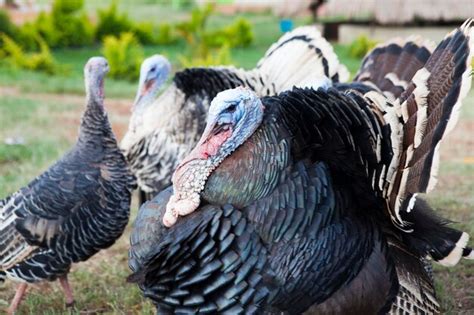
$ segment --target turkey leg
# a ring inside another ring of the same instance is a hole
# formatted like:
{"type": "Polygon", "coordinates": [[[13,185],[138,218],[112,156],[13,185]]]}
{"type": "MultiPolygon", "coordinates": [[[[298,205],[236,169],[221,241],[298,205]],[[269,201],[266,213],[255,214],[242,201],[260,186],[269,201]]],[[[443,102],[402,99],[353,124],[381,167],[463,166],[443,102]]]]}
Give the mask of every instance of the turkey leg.
{"type": "Polygon", "coordinates": [[[16,291],[15,295],[7,311],[7,314],[11,315],[15,313],[17,309],[20,304],[22,299],[25,294],[26,293],[28,284],[26,283],[21,283],[18,287],[16,291]]]}
{"type": "Polygon", "coordinates": [[[67,274],[65,275],[60,277],[59,280],[61,286],[63,290],[64,294],[66,298],[66,307],[74,307],[74,299],[72,290],[69,284],[67,274]]]}

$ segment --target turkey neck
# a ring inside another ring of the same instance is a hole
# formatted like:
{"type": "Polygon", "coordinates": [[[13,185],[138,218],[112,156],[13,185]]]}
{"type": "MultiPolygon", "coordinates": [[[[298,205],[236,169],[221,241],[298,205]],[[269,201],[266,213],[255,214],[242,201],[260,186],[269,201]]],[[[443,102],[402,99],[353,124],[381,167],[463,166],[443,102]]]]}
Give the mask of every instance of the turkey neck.
{"type": "Polygon", "coordinates": [[[86,109],[82,117],[79,131],[78,144],[98,146],[100,144],[103,137],[115,139],[113,135],[107,115],[104,108],[103,95],[103,81],[96,86],[87,88],[87,93],[86,98],[87,102],[86,109]]]}
{"type": "Polygon", "coordinates": [[[279,183],[284,170],[290,165],[290,138],[284,133],[280,127],[280,123],[274,121],[272,117],[266,117],[261,125],[247,141],[242,144],[239,148],[225,159],[211,174],[206,183],[202,196],[204,200],[214,204],[232,204],[238,207],[245,207],[254,201],[264,197],[271,193],[279,183]]]}

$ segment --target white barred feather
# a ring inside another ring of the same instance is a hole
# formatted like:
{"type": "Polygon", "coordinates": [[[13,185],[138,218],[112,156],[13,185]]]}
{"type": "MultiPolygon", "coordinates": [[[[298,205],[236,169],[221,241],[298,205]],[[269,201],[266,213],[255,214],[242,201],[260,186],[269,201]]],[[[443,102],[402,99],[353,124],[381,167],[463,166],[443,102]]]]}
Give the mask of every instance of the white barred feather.
{"type": "Polygon", "coordinates": [[[0,212],[0,270],[6,270],[18,262],[29,256],[37,247],[29,245],[23,236],[19,233],[15,227],[15,222],[18,217],[15,210],[19,208],[15,203],[16,196],[20,193],[15,193],[15,194],[5,199],[1,205],[0,212]]]}
{"type": "Polygon", "coordinates": [[[281,91],[290,89],[294,86],[303,87],[308,86],[308,82],[315,81],[324,81],[324,77],[331,79],[337,74],[341,83],[347,81],[349,77],[349,73],[346,67],[340,63],[330,43],[326,41],[316,27],[312,26],[304,26],[287,33],[269,48],[265,55],[258,63],[257,68],[260,74],[275,84],[276,90],[281,91]],[[304,40],[293,40],[299,36],[307,38],[304,40]],[[324,63],[327,63],[327,73],[325,76],[325,67],[324,63]],[[316,50],[321,51],[318,54],[316,50]]]}
{"type": "Polygon", "coordinates": [[[447,267],[455,266],[460,260],[463,256],[463,253],[464,249],[467,245],[469,240],[469,236],[467,233],[463,232],[460,238],[456,244],[454,248],[449,254],[449,255],[441,260],[438,261],[438,263],[444,266],[449,266],[447,267]]]}
{"type": "MultiPolygon", "coordinates": [[[[401,183],[396,195],[395,204],[392,217],[397,226],[401,227],[408,232],[405,228],[408,224],[400,217],[401,206],[406,196],[406,181],[411,169],[411,164],[414,151],[422,144],[425,134],[429,106],[427,96],[431,91],[427,81],[432,77],[438,75],[435,73],[431,73],[425,68],[421,68],[414,76],[412,82],[416,88],[412,92],[417,106],[416,117],[416,127],[413,142],[407,149],[405,162],[403,166],[397,165],[397,161],[403,152],[402,148],[403,137],[400,133],[398,137],[392,135],[392,145],[394,149],[394,158],[387,174],[387,179],[390,184],[385,196],[390,196],[394,187],[392,183],[397,175],[397,172],[402,172],[401,183]]],[[[453,108],[446,128],[442,136],[441,142],[457,122],[459,110],[463,100],[470,88],[471,82],[471,62],[474,45],[472,20],[468,20],[460,29],[465,35],[469,37],[469,55],[466,59],[466,69],[462,75],[461,89],[459,95],[453,108]]],[[[439,143],[433,148],[434,152],[430,167],[429,179],[426,192],[430,191],[436,186],[439,163],[439,143]]],[[[400,125],[394,118],[390,108],[388,108],[385,117],[392,128],[396,131],[400,125]]],[[[406,96],[405,101],[401,104],[400,111],[401,117],[405,123],[410,118],[407,107],[408,99],[406,96]]],[[[447,38],[460,30],[456,30],[445,36],[447,38]]],[[[397,110],[398,106],[394,106],[392,110],[397,110]]],[[[392,82],[397,81],[393,77],[392,82]]]]}
{"type": "MultiPolygon", "coordinates": [[[[420,144],[423,138],[427,120],[427,97],[430,92],[429,90],[427,81],[431,74],[426,68],[422,68],[414,76],[412,81],[416,87],[413,93],[415,96],[415,100],[418,107],[415,133],[414,140],[414,148],[417,148],[420,144]]],[[[401,107],[406,107],[408,102],[405,102],[401,107]]],[[[408,158],[405,165],[406,167],[409,161],[408,158]]]]}

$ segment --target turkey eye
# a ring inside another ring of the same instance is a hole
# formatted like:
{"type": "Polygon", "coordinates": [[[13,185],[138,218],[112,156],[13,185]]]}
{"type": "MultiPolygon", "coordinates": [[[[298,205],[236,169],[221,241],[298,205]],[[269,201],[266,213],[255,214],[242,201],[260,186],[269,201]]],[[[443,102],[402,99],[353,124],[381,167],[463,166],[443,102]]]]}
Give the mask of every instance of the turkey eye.
{"type": "Polygon", "coordinates": [[[155,72],[156,68],[155,66],[150,69],[151,72],[155,72]]]}
{"type": "Polygon", "coordinates": [[[230,105],[230,106],[226,108],[225,112],[231,113],[235,111],[237,106],[236,104],[234,104],[230,105]]]}

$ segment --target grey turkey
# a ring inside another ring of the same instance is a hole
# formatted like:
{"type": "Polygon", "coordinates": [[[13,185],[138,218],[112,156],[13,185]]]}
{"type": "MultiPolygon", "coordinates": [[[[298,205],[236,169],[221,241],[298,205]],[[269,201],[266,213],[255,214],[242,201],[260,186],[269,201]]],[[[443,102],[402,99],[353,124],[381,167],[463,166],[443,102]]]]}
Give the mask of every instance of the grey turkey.
{"type": "Polygon", "coordinates": [[[210,102],[218,92],[239,86],[249,87],[260,96],[274,95],[295,86],[319,86],[348,80],[348,70],[340,64],[330,44],[324,39],[316,28],[307,26],[298,28],[284,35],[270,47],[255,69],[249,71],[232,67],[192,68],[176,73],[170,86],[153,102],[153,98],[162,84],[153,84],[151,88],[143,89],[152,82],[164,82],[163,78],[169,74],[169,64],[161,59],[156,63],[145,62],[141,69],[140,81],[130,127],[121,144],[133,172],[137,178],[140,191],[141,201],[150,199],[157,193],[171,184],[170,178],[179,161],[195,146],[205,127],[205,118],[208,111],[210,102]],[[132,121],[140,121],[136,128],[132,127],[132,121]]]}
{"type": "Polygon", "coordinates": [[[470,86],[472,51],[474,47],[472,20],[446,36],[433,52],[417,41],[395,42],[377,48],[366,57],[355,82],[319,90],[294,88],[277,96],[260,98],[249,89],[239,88],[219,93],[211,104],[205,130],[198,144],[180,164],[173,175],[173,185],[141,207],[132,232],[129,265],[133,272],[128,281],[137,282],[144,295],[152,300],[158,312],[235,314],[242,313],[295,314],[373,314],[378,313],[413,314],[434,314],[440,311],[427,258],[444,265],[455,265],[462,257],[474,259],[472,249],[467,246],[468,235],[447,225],[418,194],[433,189],[437,169],[436,156],[440,142],[456,121],[456,114],[470,86]]]}
{"type": "Polygon", "coordinates": [[[67,305],[73,305],[74,299],[67,277],[73,263],[87,260],[97,252],[110,246],[121,236],[128,222],[131,197],[131,193],[135,185],[135,180],[128,168],[125,158],[119,148],[108,119],[104,106],[104,78],[109,68],[107,61],[101,57],[92,57],[86,64],[84,70],[86,93],[86,108],[81,121],[77,142],[60,160],[26,186],[0,202],[0,274],[21,283],[9,309],[10,314],[15,311],[26,291],[28,283],[58,280],[65,292],[67,305]]]}

